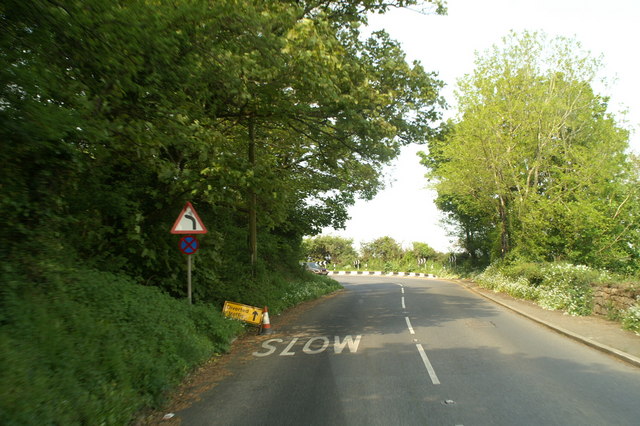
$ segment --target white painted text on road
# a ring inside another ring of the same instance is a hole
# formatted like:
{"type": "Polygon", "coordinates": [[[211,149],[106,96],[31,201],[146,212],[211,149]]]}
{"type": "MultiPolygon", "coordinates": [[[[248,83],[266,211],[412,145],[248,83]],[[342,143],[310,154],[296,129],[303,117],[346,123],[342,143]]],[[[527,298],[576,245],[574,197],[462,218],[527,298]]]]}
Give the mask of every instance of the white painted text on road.
{"type": "Polygon", "coordinates": [[[348,335],[342,339],[339,335],[334,337],[332,346],[329,336],[319,336],[307,338],[302,338],[296,337],[287,342],[283,339],[277,338],[267,340],[262,343],[262,347],[265,351],[259,351],[253,352],[253,356],[260,357],[270,356],[280,350],[279,356],[292,356],[301,353],[311,355],[322,353],[332,347],[335,354],[341,354],[347,347],[350,353],[356,353],[362,337],[361,335],[354,336],[348,335]],[[301,348],[295,346],[299,341],[307,340],[301,348]]]}

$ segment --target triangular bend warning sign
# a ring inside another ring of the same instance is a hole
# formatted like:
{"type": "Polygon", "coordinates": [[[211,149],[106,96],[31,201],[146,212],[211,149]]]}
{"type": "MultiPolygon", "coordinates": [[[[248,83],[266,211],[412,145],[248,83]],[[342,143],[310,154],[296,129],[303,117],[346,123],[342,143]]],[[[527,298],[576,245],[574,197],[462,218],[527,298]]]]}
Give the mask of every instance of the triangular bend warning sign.
{"type": "Polygon", "coordinates": [[[173,234],[204,234],[208,232],[205,226],[190,202],[187,202],[185,206],[176,220],[170,232],[173,234]]]}

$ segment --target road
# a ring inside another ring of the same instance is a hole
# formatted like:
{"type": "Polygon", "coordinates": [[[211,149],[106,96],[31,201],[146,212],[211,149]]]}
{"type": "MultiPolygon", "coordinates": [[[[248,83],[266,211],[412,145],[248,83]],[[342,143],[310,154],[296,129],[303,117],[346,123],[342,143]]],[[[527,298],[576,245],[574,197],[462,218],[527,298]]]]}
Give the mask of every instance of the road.
{"type": "Polygon", "coordinates": [[[640,425],[640,370],[551,331],[485,299],[454,283],[445,281],[395,277],[338,276],[346,290],[315,305],[292,322],[277,329],[274,335],[256,337],[229,367],[230,374],[189,408],[175,413],[182,425],[610,425],[640,425]]]}

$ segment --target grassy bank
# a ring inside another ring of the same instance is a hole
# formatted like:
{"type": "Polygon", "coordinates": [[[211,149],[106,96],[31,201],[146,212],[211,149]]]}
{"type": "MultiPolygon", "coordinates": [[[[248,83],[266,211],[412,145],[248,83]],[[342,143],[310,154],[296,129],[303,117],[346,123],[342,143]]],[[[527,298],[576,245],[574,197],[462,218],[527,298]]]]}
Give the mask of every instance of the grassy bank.
{"type": "MultiPolygon", "coordinates": [[[[160,405],[169,391],[178,384],[187,373],[214,354],[226,351],[232,338],[245,330],[241,323],[223,317],[218,306],[201,304],[193,305],[166,295],[157,288],[139,285],[126,276],[90,270],[48,271],[46,279],[38,283],[28,282],[21,276],[6,277],[0,296],[0,417],[5,425],[38,425],[47,424],[120,425],[129,423],[139,410],[160,405]]],[[[253,301],[237,302],[267,304],[276,313],[296,304],[335,290],[340,286],[333,280],[307,275],[296,281],[275,278],[263,285],[253,301]]]]}
{"type": "MultiPolygon", "coordinates": [[[[617,276],[607,271],[597,270],[581,265],[574,265],[566,263],[535,263],[521,262],[508,264],[494,264],[478,275],[472,277],[480,286],[499,292],[506,293],[514,297],[532,301],[546,309],[563,311],[571,315],[589,315],[593,313],[594,299],[594,288],[611,285],[636,289],[640,286],[636,280],[631,281],[627,278],[617,276]]],[[[615,319],[621,323],[622,327],[640,334],[640,299],[635,305],[619,313],[615,319]]]]}

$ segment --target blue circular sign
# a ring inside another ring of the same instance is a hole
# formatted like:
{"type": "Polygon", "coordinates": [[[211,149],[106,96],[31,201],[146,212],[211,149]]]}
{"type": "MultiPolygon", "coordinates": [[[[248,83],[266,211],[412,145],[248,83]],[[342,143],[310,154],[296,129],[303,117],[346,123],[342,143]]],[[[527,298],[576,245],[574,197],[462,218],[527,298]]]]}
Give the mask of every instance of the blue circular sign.
{"type": "Polygon", "coordinates": [[[199,243],[196,237],[192,236],[185,236],[180,239],[179,248],[183,253],[189,255],[193,254],[197,251],[199,247],[199,243]]]}

